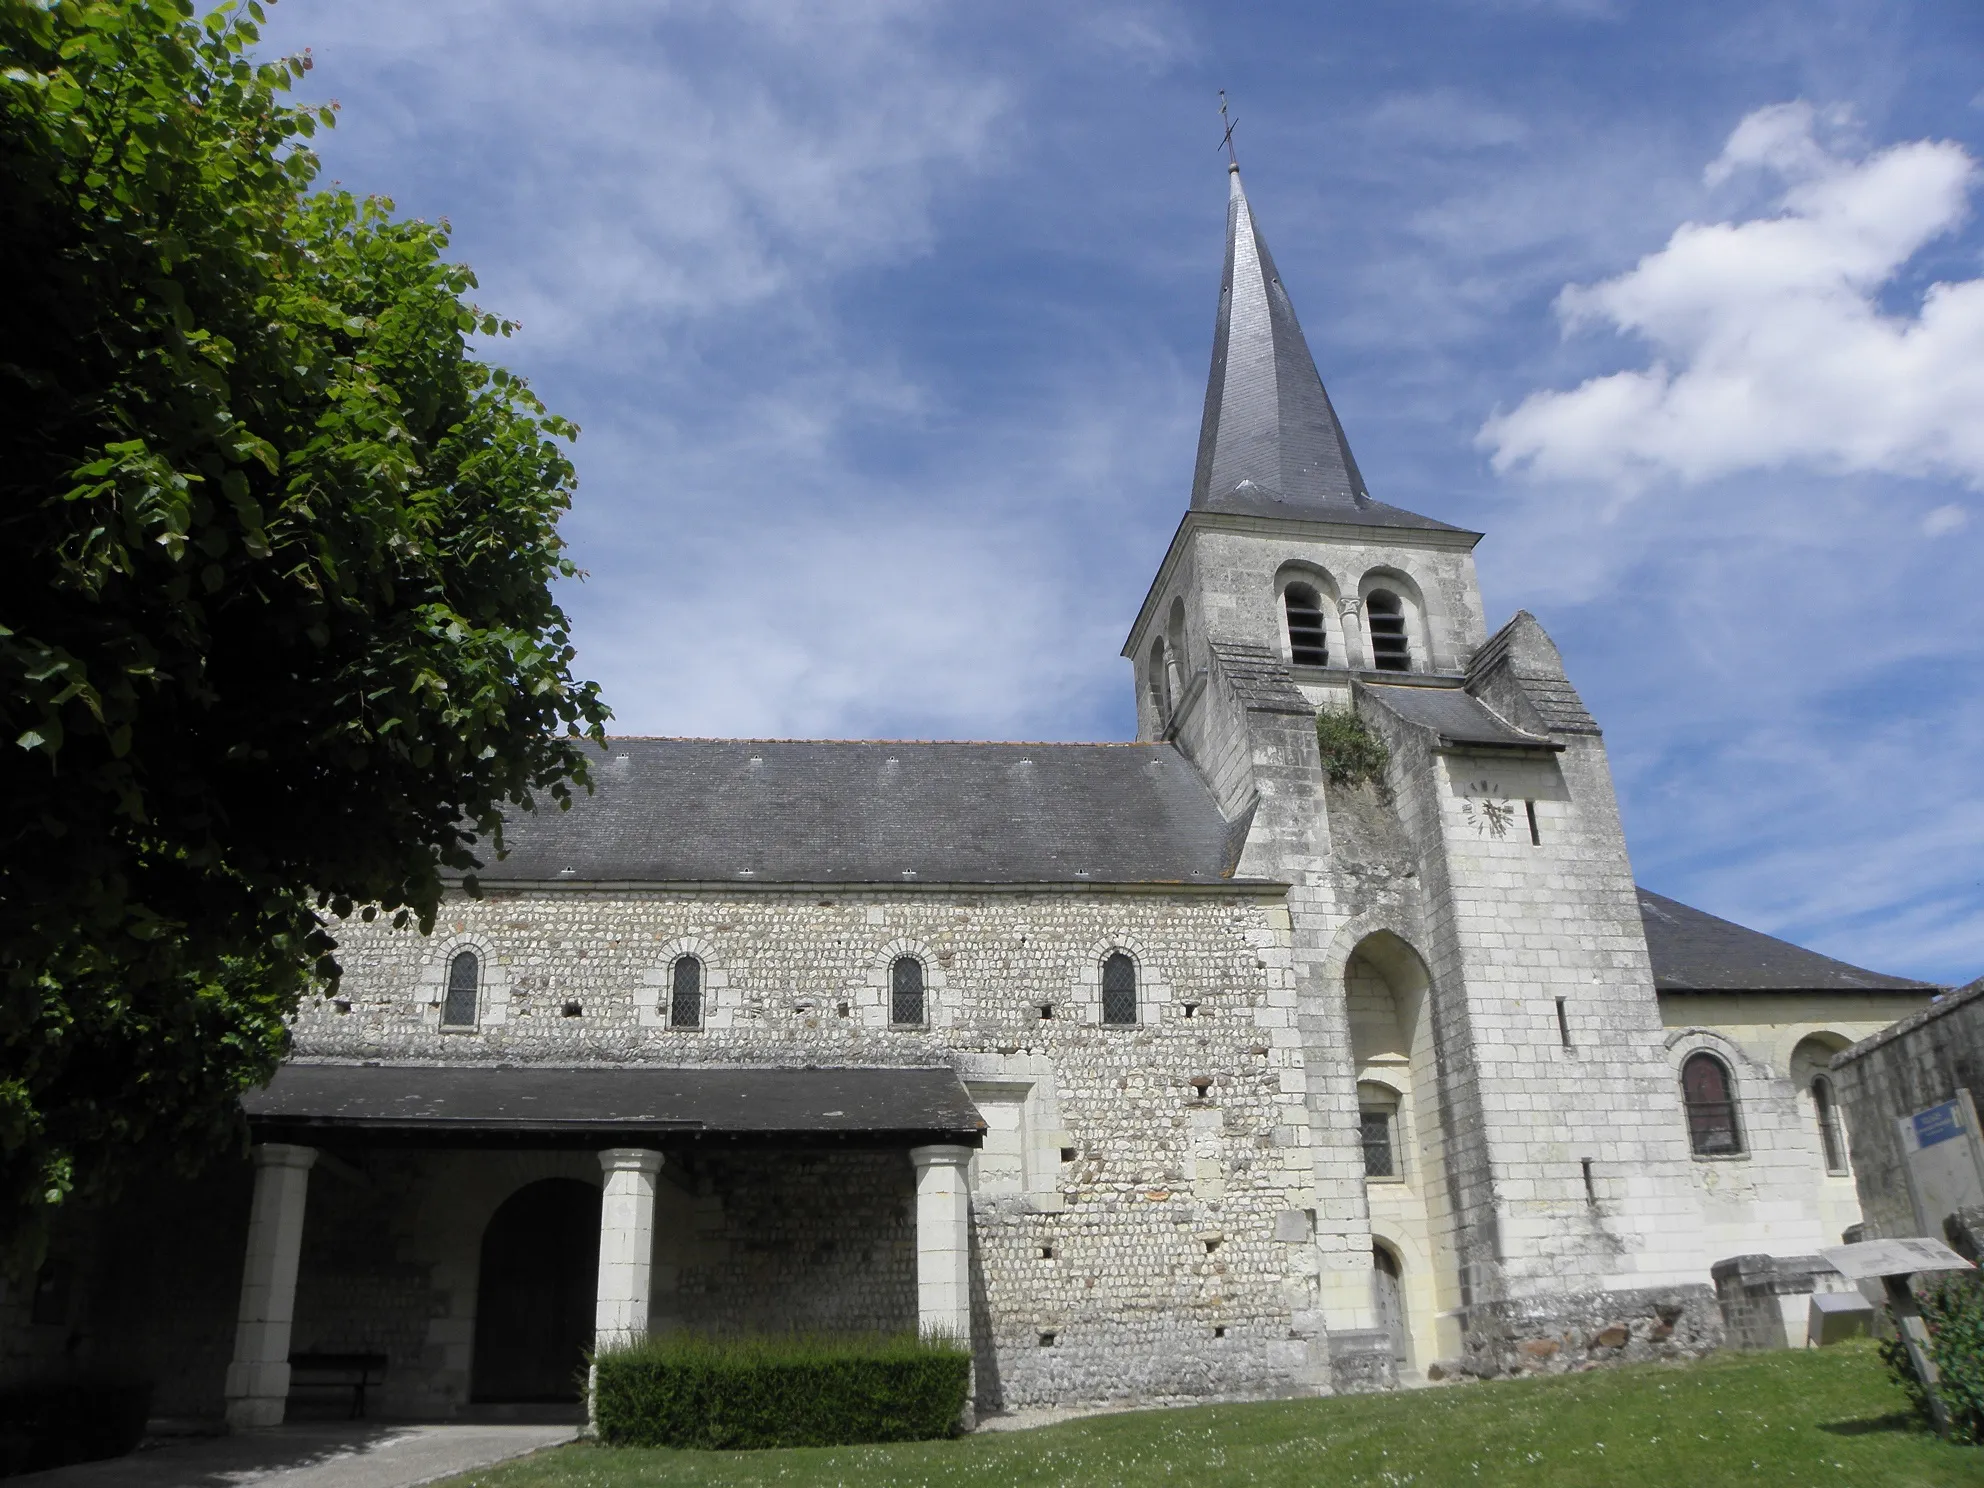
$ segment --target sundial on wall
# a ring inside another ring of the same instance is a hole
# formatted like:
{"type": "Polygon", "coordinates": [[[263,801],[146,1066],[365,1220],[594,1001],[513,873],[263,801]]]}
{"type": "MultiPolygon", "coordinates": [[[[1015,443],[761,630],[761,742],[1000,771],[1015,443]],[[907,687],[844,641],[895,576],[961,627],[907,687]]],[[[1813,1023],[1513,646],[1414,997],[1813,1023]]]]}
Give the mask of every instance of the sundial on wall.
{"type": "Polygon", "coordinates": [[[1502,795],[1498,783],[1482,779],[1463,787],[1470,794],[1462,801],[1462,815],[1480,836],[1500,839],[1505,837],[1516,815],[1514,803],[1502,795]]]}

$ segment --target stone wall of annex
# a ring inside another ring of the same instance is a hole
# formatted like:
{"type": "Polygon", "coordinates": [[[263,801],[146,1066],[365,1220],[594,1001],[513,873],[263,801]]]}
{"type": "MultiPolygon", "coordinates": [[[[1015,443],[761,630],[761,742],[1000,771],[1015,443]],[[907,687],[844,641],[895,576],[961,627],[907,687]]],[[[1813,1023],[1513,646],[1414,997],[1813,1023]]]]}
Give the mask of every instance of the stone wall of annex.
{"type": "Polygon", "coordinates": [[[1984,1112],[1984,979],[1978,980],[1835,1057],[1833,1070],[1849,1133],[1850,1151],[1868,1238],[1909,1237],[1918,1232],[1895,1121],[1954,1097],[1959,1090],[1968,1090],[1974,1103],[1984,1112]]]}

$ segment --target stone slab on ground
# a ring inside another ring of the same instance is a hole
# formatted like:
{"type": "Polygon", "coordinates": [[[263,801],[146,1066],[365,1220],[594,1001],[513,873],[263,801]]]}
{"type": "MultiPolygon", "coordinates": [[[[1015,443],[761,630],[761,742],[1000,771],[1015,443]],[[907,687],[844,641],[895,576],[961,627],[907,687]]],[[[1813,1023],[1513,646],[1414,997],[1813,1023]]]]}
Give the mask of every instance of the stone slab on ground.
{"type": "Polygon", "coordinates": [[[316,1424],[288,1426],[269,1431],[170,1443],[111,1460],[79,1464],[22,1477],[16,1481],[37,1488],[409,1488],[576,1439],[580,1428],[567,1424],[451,1424],[417,1425],[316,1424]]]}

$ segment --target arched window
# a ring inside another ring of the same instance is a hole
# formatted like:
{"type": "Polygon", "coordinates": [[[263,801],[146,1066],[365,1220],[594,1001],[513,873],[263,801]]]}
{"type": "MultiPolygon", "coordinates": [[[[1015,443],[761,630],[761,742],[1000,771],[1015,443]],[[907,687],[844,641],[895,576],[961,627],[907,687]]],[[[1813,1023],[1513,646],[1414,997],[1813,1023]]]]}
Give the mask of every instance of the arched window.
{"type": "Polygon", "coordinates": [[[1131,957],[1121,951],[1112,953],[1104,960],[1102,968],[1102,1022],[1113,1025],[1135,1025],[1138,1021],[1136,966],[1131,957]]]}
{"type": "Polygon", "coordinates": [[[1152,642],[1147,672],[1147,686],[1152,709],[1160,728],[1168,721],[1171,708],[1171,700],[1164,641],[1160,638],[1152,642]]]}
{"type": "Polygon", "coordinates": [[[924,967],[916,957],[906,955],[897,958],[891,966],[891,1024],[898,1027],[923,1027],[926,1021],[926,1008],[924,967]]]}
{"type": "Polygon", "coordinates": [[[1321,602],[1316,590],[1306,585],[1295,584],[1284,590],[1284,610],[1293,665],[1320,667],[1328,666],[1327,636],[1321,602]]]}
{"type": "Polygon", "coordinates": [[[1826,1170],[1832,1174],[1846,1174],[1849,1170],[1846,1145],[1831,1080],[1827,1075],[1818,1075],[1812,1079],[1810,1087],[1820,1134],[1826,1170]]]}
{"type": "Polygon", "coordinates": [[[1370,592],[1364,601],[1372,645],[1374,667],[1379,670],[1402,672],[1409,671],[1411,664],[1404,607],[1399,597],[1390,591],[1379,589],[1370,592]]]}
{"type": "Polygon", "coordinates": [[[479,958],[473,950],[462,950],[450,960],[441,1020],[443,1027],[472,1027],[476,1026],[479,997],[479,958]]]}
{"type": "Polygon", "coordinates": [[[669,1020],[670,1027],[692,1029],[701,1027],[703,1015],[703,965],[695,955],[683,955],[676,960],[673,968],[669,1020]]]}
{"type": "Polygon", "coordinates": [[[1703,1051],[1689,1056],[1682,1066],[1682,1089],[1692,1149],[1696,1155],[1709,1156],[1737,1154],[1742,1151],[1731,1077],[1727,1067],[1716,1057],[1703,1051]]]}

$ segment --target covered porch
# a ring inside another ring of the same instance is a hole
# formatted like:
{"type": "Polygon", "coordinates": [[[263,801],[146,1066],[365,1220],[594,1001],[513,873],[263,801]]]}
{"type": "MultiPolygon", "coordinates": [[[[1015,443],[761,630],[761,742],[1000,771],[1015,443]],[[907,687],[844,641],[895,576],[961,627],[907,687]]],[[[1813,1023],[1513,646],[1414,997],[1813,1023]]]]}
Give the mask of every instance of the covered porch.
{"type": "Polygon", "coordinates": [[[950,1069],[810,1069],[290,1064],[267,1089],[243,1099],[255,1138],[253,1194],[225,1404],[232,1430],[272,1427],[305,1401],[393,1418],[449,1419],[578,1400],[586,1349],[637,1340],[652,1330],[902,1329],[970,1338],[968,1169],[985,1124],[950,1069]]]}

